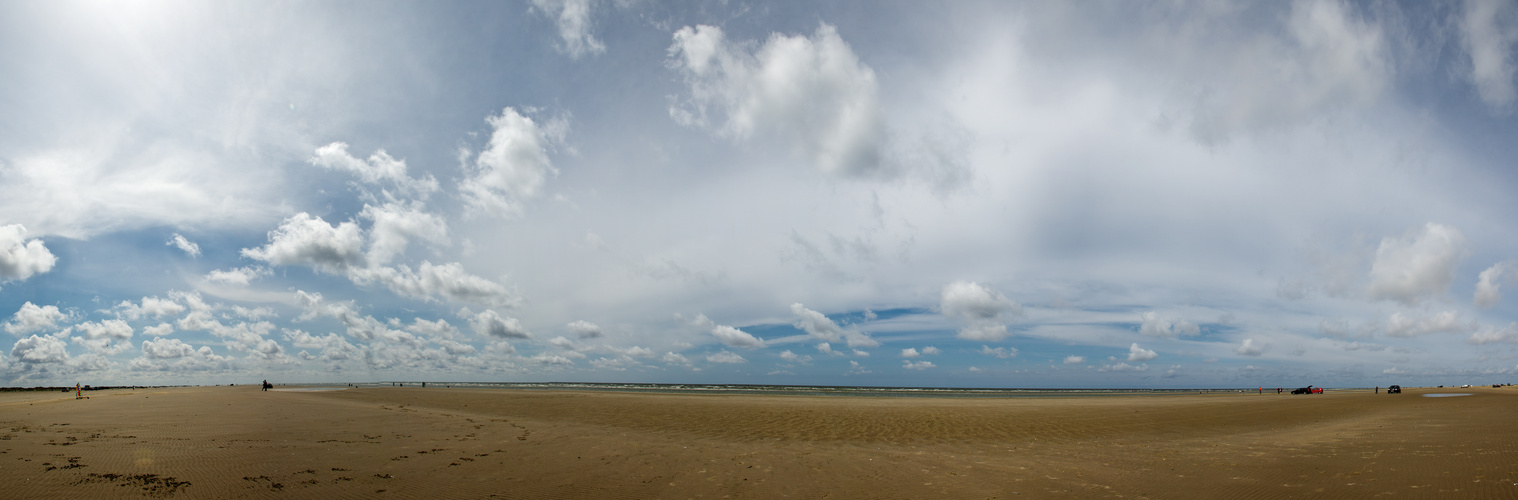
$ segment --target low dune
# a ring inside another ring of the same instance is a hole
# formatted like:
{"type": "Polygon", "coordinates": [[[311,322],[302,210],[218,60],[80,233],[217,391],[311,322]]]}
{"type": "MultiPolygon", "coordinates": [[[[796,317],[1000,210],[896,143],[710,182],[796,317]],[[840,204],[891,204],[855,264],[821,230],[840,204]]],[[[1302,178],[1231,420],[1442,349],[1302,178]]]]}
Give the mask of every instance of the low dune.
{"type": "Polygon", "coordinates": [[[1518,497],[1518,436],[1509,420],[1518,403],[1518,388],[1410,389],[1400,395],[1342,391],[1303,396],[1231,393],[1076,397],[953,398],[644,394],[610,392],[435,388],[371,388],[334,391],[268,391],[242,386],[96,391],[77,401],[72,393],[0,393],[0,496],[15,498],[259,498],[288,496],[336,498],[1017,498],[1075,497],[1228,498],[1253,497],[1518,497]],[[1427,393],[1470,393],[1463,397],[1427,398],[1427,393]]]}

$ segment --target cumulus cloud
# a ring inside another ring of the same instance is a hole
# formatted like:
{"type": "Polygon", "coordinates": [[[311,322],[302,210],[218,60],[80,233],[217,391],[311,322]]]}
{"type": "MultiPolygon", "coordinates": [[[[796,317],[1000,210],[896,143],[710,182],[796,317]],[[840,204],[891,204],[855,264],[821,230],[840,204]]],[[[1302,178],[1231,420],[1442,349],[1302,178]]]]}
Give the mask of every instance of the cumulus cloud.
{"type": "Polygon", "coordinates": [[[317,149],[308,162],[313,165],[334,170],[345,171],[356,176],[366,183],[373,184],[388,181],[402,193],[424,198],[438,189],[438,182],[430,175],[417,179],[408,176],[405,161],[393,158],[383,150],[376,151],[366,160],[357,159],[347,151],[348,144],[341,142],[334,142],[317,149]]]}
{"type": "Polygon", "coordinates": [[[1148,367],[1147,364],[1137,365],[1130,365],[1126,363],[1115,363],[1117,364],[1104,365],[1097,370],[1101,372],[1140,372],[1147,371],[1148,367]]]}
{"type": "Polygon", "coordinates": [[[904,358],[916,358],[922,356],[916,348],[906,348],[901,351],[900,355],[904,358]]]}
{"type": "Polygon", "coordinates": [[[1265,350],[1265,346],[1255,342],[1255,340],[1251,338],[1246,338],[1242,343],[1235,351],[1239,355],[1256,357],[1262,355],[1265,350]]]}
{"type": "Polygon", "coordinates": [[[733,327],[724,325],[717,325],[710,330],[710,334],[726,345],[734,347],[738,347],[751,349],[764,347],[766,342],[750,334],[733,327]]]}
{"type": "Polygon", "coordinates": [[[666,352],[666,354],[661,357],[661,361],[669,365],[675,365],[690,366],[691,364],[689,360],[684,356],[678,353],[670,352],[666,352]]]}
{"type": "Polygon", "coordinates": [[[1497,0],[1469,0],[1463,3],[1464,10],[1458,21],[1461,44],[1469,58],[1469,77],[1482,101],[1501,112],[1511,111],[1515,100],[1515,93],[1513,50],[1514,44],[1518,42],[1518,11],[1512,2],[1497,0]]]}
{"type": "Polygon", "coordinates": [[[458,184],[459,191],[467,207],[474,213],[482,213],[498,217],[510,217],[522,214],[522,203],[536,197],[551,175],[558,175],[550,160],[547,148],[556,138],[550,132],[513,108],[507,106],[499,115],[486,118],[493,128],[492,136],[485,150],[479,153],[472,164],[465,164],[465,178],[458,184]]]}
{"type": "Polygon", "coordinates": [[[826,342],[822,342],[815,345],[815,348],[822,353],[831,356],[844,356],[847,354],[833,349],[830,343],[826,342]]]}
{"type": "Polygon", "coordinates": [[[272,270],[266,267],[260,266],[248,266],[237,268],[212,270],[203,277],[208,281],[228,285],[235,285],[246,286],[253,280],[263,276],[267,276],[272,274],[272,270]]]}
{"type": "Polygon", "coordinates": [[[1501,299],[1500,286],[1505,276],[1510,281],[1518,271],[1518,267],[1512,260],[1495,264],[1480,273],[1474,294],[1474,305],[1484,309],[1494,307],[1501,299]]]}
{"type": "Polygon", "coordinates": [[[1431,317],[1421,318],[1395,312],[1388,320],[1385,330],[1386,336],[1406,338],[1433,333],[1462,333],[1473,328],[1470,324],[1462,321],[1457,311],[1450,310],[1439,313],[1431,317]]]}
{"type": "Polygon", "coordinates": [[[603,43],[592,35],[591,13],[594,4],[593,0],[532,0],[534,9],[555,20],[561,41],[556,47],[574,59],[587,55],[599,54],[605,51],[603,43]]]}
{"type": "Polygon", "coordinates": [[[363,251],[364,239],[358,225],[353,222],[342,222],[333,227],[319,217],[302,212],[283,220],[279,227],[268,233],[269,243],[265,246],[241,250],[243,256],[275,265],[308,265],[331,274],[345,274],[347,269],[367,267],[367,260],[363,251]]]}
{"type": "Polygon", "coordinates": [[[111,339],[122,340],[131,338],[134,332],[133,328],[123,320],[115,319],[96,322],[86,322],[80,323],[75,327],[84,332],[86,338],[91,340],[104,339],[111,339]]]}
{"type": "Polygon", "coordinates": [[[35,275],[45,273],[52,269],[57,260],[40,239],[25,240],[26,228],[19,224],[0,226],[0,283],[15,280],[25,280],[35,275]]]}
{"type": "Polygon", "coordinates": [[[30,365],[65,362],[69,359],[67,352],[67,346],[63,341],[50,336],[41,336],[33,335],[27,338],[20,339],[15,343],[10,355],[22,362],[30,365]]]}
{"type": "Polygon", "coordinates": [[[973,282],[957,281],[945,286],[941,291],[940,304],[940,312],[946,317],[957,320],[965,324],[958,332],[957,336],[962,339],[995,342],[1006,338],[1009,334],[1006,329],[1005,322],[1022,313],[1022,306],[996,291],[973,282]]]}
{"type": "Polygon", "coordinates": [[[1147,361],[1155,359],[1159,356],[1155,351],[1142,348],[1137,343],[1133,343],[1130,347],[1127,359],[1129,361],[1147,361]]]}
{"type": "Polygon", "coordinates": [[[828,342],[838,342],[844,339],[844,330],[833,321],[821,313],[807,308],[801,303],[793,303],[790,307],[792,312],[797,318],[793,324],[797,328],[804,330],[813,337],[828,342]]]}
{"type": "Polygon", "coordinates": [[[200,247],[195,243],[190,241],[185,237],[175,232],[170,240],[166,241],[166,245],[175,247],[186,253],[189,257],[197,257],[201,255],[200,247]]]}
{"type": "Polygon", "coordinates": [[[154,337],[165,336],[174,333],[174,326],[168,323],[161,323],[154,326],[144,327],[142,331],[143,335],[156,336],[154,337]]]}
{"type": "Polygon", "coordinates": [[[1458,261],[1465,253],[1466,239],[1458,229],[1434,223],[1427,223],[1421,230],[1413,231],[1399,238],[1384,238],[1378,247],[1370,273],[1371,281],[1369,292],[1372,298],[1388,299],[1411,305],[1426,297],[1446,292],[1453,281],[1458,261]]]}
{"type": "Polygon", "coordinates": [[[850,368],[846,375],[868,374],[872,372],[856,361],[850,360],[850,368]]]}
{"type": "Polygon", "coordinates": [[[810,364],[813,358],[811,356],[803,355],[799,355],[789,350],[785,350],[780,354],[780,358],[785,361],[798,364],[810,364]]]}
{"type": "Polygon", "coordinates": [[[924,370],[933,368],[937,365],[929,361],[915,361],[903,360],[903,368],[913,370],[924,370]]]}
{"type": "Polygon", "coordinates": [[[158,318],[175,315],[183,312],[188,308],[171,298],[165,299],[156,297],[143,297],[138,304],[125,300],[116,306],[117,314],[129,320],[135,320],[147,317],[158,318]]]}
{"type": "Polygon", "coordinates": [[[444,246],[448,244],[448,233],[447,224],[441,217],[424,211],[421,203],[391,203],[377,205],[365,205],[360,217],[371,220],[368,257],[373,266],[387,264],[404,252],[411,241],[420,240],[436,246],[444,246]]]}
{"type": "Polygon", "coordinates": [[[1085,357],[1082,356],[1070,355],[1063,360],[1063,364],[1081,364],[1085,362],[1085,357]]]}
{"type": "Polygon", "coordinates": [[[17,336],[57,327],[57,322],[64,319],[68,316],[53,305],[38,306],[27,300],[18,310],[4,325],[5,330],[9,333],[17,336]]]}
{"type": "Polygon", "coordinates": [[[1159,316],[1157,312],[1152,311],[1141,314],[1142,323],[1140,327],[1140,333],[1144,335],[1165,338],[1173,338],[1181,336],[1192,336],[1200,334],[1199,326],[1189,321],[1179,320],[1172,322],[1159,316]]]}
{"type": "Polygon", "coordinates": [[[1007,359],[1012,358],[1017,356],[1019,352],[1016,348],[1001,347],[995,348],[990,348],[989,346],[983,345],[980,353],[997,357],[998,358],[1007,359]]]}
{"type": "Polygon", "coordinates": [[[493,310],[488,309],[476,314],[472,315],[467,318],[473,330],[482,338],[508,338],[527,339],[531,338],[530,332],[515,318],[503,317],[493,310]]]}
{"type": "Polygon", "coordinates": [[[159,359],[172,359],[193,356],[196,352],[195,348],[178,339],[168,338],[155,339],[144,340],[141,345],[141,349],[144,355],[150,358],[159,359]]]}
{"type": "Polygon", "coordinates": [[[708,355],[705,359],[709,362],[713,363],[732,364],[745,363],[747,360],[735,353],[725,350],[708,355]]]}
{"type": "Polygon", "coordinates": [[[241,250],[244,256],[276,265],[307,265],[321,271],[346,277],[358,285],[378,283],[401,295],[426,299],[439,296],[454,300],[497,307],[514,306],[519,300],[503,286],[490,280],[469,273],[458,263],[433,264],[425,260],[414,270],[405,264],[387,267],[377,265],[392,257],[413,235],[435,240],[447,236],[439,218],[404,207],[372,210],[366,206],[366,217],[374,219],[379,229],[373,231],[378,247],[370,247],[384,261],[373,261],[363,250],[365,244],[363,231],[352,220],[332,226],[321,219],[302,212],[285,220],[277,229],[269,233],[269,243],[265,246],[241,250]]]}
{"type": "Polygon", "coordinates": [[[688,98],[669,109],[672,116],[680,124],[708,129],[735,140],[746,140],[756,136],[776,137],[788,144],[822,171],[847,176],[877,176],[890,173],[884,159],[887,136],[878,101],[875,71],[861,62],[832,25],[822,24],[811,37],[774,34],[761,45],[728,41],[721,28],[710,26],[685,27],[674,33],[669,65],[680,72],[688,86],[688,98]]]}
{"type": "Polygon", "coordinates": [[[1510,323],[1505,327],[1501,328],[1490,326],[1485,327],[1474,333],[1467,340],[1469,343],[1478,345],[1492,343],[1518,343],[1518,322],[1510,323]]]}
{"type": "Polygon", "coordinates": [[[603,336],[602,328],[594,323],[582,320],[577,320],[568,324],[567,327],[571,332],[575,333],[578,338],[583,339],[588,339],[599,338],[603,336]]]}
{"type": "Polygon", "coordinates": [[[440,296],[453,300],[496,307],[515,307],[521,300],[499,283],[467,272],[460,263],[433,264],[424,260],[415,271],[406,265],[349,270],[348,277],[357,284],[363,285],[375,282],[382,284],[396,294],[425,299],[440,296]]]}

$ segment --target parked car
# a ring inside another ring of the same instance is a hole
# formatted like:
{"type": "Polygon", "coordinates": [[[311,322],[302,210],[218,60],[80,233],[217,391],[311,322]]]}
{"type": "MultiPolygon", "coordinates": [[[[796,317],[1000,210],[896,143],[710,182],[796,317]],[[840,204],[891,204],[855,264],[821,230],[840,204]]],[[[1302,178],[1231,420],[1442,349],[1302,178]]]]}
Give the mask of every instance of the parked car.
{"type": "Polygon", "coordinates": [[[1387,390],[1387,394],[1399,394],[1402,392],[1399,385],[1390,385],[1387,390]]]}
{"type": "Polygon", "coordinates": [[[1301,394],[1309,394],[1320,393],[1322,389],[1316,389],[1309,385],[1309,386],[1295,389],[1290,393],[1294,395],[1301,394]]]}

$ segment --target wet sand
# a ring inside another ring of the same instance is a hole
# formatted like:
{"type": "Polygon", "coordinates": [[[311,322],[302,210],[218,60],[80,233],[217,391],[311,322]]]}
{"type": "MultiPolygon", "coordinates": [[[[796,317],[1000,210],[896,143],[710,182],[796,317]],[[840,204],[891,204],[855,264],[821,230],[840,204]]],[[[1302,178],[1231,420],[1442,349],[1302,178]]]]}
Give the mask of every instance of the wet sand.
{"type": "Polygon", "coordinates": [[[978,399],[656,394],[435,388],[383,388],[317,392],[270,391],[241,386],[97,391],[84,401],[62,393],[0,393],[0,498],[271,498],[278,497],[379,498],[1177,498],[1518,497],[1518,433],[1511,418],[1518,403],[1518,388],[1412,389],[1401,395],[1343,392],[1307,396],[1239,394],[978,399]],[[1421,398],[1436,391],[1472,393],[1466,397],[1421,398]]]}

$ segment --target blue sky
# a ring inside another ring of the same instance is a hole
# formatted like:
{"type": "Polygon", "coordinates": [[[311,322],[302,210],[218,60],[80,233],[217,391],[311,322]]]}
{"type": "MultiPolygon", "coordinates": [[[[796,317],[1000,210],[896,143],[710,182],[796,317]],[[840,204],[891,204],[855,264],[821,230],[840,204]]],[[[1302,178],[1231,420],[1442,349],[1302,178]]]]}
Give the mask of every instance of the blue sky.
{"type": "Polygon", "coordinates": [[[0,226],[0,326],[12,347],[0,353],[0,383],[7,385],[411,380],[648,382],[1003,387],[1197,387],[1421,385],[1510,382],[1518,372],[1518,286],[1517,5],[1511,2],[1016,3],[738,2],[675,5],[638,1],[523,2],[6,2],[0,10],[0,226]]]}

